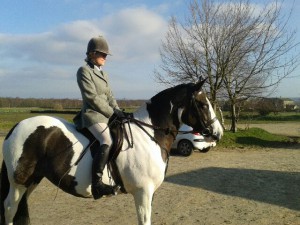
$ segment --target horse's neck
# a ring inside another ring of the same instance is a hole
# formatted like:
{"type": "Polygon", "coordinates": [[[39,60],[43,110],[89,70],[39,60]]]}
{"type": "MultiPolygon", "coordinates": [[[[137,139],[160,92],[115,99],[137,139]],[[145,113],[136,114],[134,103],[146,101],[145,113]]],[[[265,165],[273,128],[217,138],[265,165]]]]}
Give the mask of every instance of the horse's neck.
{"type": "Polygon", "coordinates": [[[171,120],[170,109],[164,110],[163,109],[162,105],[157,104],[153,104],[151,101],[147,101],[149,102],[145,102],[135,113],[134,111],[134,118],[135,118],[146,123],[154,125],[158,127],[168,127],[173,125],[167,122],[171,120]]]}
{"type": "Polygon", "coordinates": [[[149,101],[143,104],[134,114],[135,118],[148,124],[154,125],[157,129],[146,128],[151,130],[155,132],[153,133],[155,141],[158,143],[162,150],[162,156],[165,162],[167,160],[172,144],[173,143],[180,125],[180,121],[178,119],[178,114],[176,109],[177,107],[172,105],[171,100],[164,98],[160,98],[149,101]],[[170,132],[166,132],[169,128],[170,132]]]}
{"type": "Polygon", "coordinates": [[[160,99],[155,99],[152,101],[148,103],[147,108],[148,113],[153,125],[156,127],[162,128],[161,129],[156,130],[154,135],[157,140],[161,143],[161,146],[168,150],[171,148],[171,144],[172,144],[177,134],[180,124],[179,119],[178,121],[177,107],[172,105],[171,100],[167,98],[162,98],[160,99]]]}

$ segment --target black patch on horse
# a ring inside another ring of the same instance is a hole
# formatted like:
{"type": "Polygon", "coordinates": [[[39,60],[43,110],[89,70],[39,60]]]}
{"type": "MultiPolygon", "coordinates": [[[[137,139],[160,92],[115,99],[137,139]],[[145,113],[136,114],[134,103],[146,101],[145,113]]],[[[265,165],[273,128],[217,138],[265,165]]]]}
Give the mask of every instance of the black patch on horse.
{"type": "MultiPolygon", "coordinates": [[[[178,109],[184,107],[189,104],[192,93],[192,88],[194,84],[190,83],[191,84],[182,84],[165,90],[159,93],[151,98],[151,102],[147,104],[147,108],[151,121],[154,126],[160,126],[161,128],[168,128],[174,131],[178,131],[180,124],[178,117],[178,109]]],[[[160,146],[169,151],[174,140],[178,132],[173,132],[167,133],[162,129],[161,130],[157,129],[158,130],[154,130],[154,135],[155,139],[159,142],[160,146]]]]}
{"type": "Polygon", "coordinates": [[[65,191],[76,196],[80,196],[75,192],[75,187],[77,184],[74,177],[67,174],[70,168],[72,159],[74,154],[73,144],[64,134],[60,128],[54,126],[47,128],[43,126],[38,126],[34,132],[30,134],[24,143],[23,147],[23,151],[18,163],[14,176],[16,183],[22,184],[28,187],[32,184],[40,182],[43,177],[47,177],[52,183],[58,186],[65,191]]]}
{"type": "Polygon", "coordinates": [[[149,113],[153,125],[158,126],[158,125],[167,127],[171,124],[175,125],[177,129],[179,129],[180,123],[178,119],[177,110],[186,106],[190,104],[190,100],[194,89],[193,88],[194,84],[190,83],[191,84],[182,84],[165,90],[159,93],[151,98],[151,103],[147,103],[147,109],[149,113]],[[171,112],[171,117],[170,115],[171,112]]]}

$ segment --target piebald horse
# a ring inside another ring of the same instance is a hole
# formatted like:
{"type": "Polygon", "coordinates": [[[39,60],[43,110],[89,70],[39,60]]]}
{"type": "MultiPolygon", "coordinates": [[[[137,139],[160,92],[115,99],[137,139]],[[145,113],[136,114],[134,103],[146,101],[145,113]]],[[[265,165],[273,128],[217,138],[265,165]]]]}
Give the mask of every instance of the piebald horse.
{"type": "MultiPolygon", "coordinates": [[[[64,191],[76,197],[91,197],[91,174],[92,156],[91,151],[86,151],[86,154],[82,155],[83,150],[89,149],[90,140],[84,135],[76,130],[74,125],[62,119],[48,116],[36,116],[22,121],[13,127],[6,137],[3,144],[3,160],[1,172],[1,201],[0,205],[1,225],[26,225],[30,223],[27,201],[31,193],[44,177],[64,191]]],[[[205,93],[202,89],[204,81],[196,83],[183,84],[164,90],[156,95],[143,105],[133,114],[135,122],[130,122],[130,126],[125,126],[125,130],[132,135],[133,145],[125,140],[120,152],[115,161],[125,191],[133,195],[137,212],[138,224],[143,225],[151,225],[151,206],[153,195],[164,180],[170,149],[180,127],[183,123],[192,127],[196,131],[203,133],[209,138],[219,140],[223,134],[223,130],[205,93]]],[[[105,183],[111,182],[107,170],[103,178],[105,183]]]]}

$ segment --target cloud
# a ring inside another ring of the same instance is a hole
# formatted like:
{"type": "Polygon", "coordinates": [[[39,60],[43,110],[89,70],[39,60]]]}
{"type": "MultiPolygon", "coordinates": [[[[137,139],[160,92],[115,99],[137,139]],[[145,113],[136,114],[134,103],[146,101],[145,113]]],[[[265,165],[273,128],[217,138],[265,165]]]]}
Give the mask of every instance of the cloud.
{"type": "MultiPolygon", "coordinates": [[[[1,96],[4,92],[9,94],[15,87],[9,87],[15,83],[8,80],[17,79],[21,81],[27,79],[32,79],[32,87],[25,86],[19,93],[26,93],[32,97],[32,90],[36,88],[33,86],[42,83],[46,78],[51,84],[49,90],[42,90],[46,98],[56,94],[53,88],[56,84],[59,86],[61,79],[68,79],[73,82],[74,76],[79,66],[83,64],[87,43],[92,36],[104,35],[108,41],[113,54],[111,59],[116,77],[122,77],[127,63],[137,66],[148,64],[155,64],[159,59],[159,46],[162,38],[167,27],[167,23],[161,15],[144,7],[137,8],[126,8],[108,15],[104,17],[91,20],[79,20],[68,23],[61,24],[53,29],[42,33],[32,34],[8,34],[4,33],[0,34],[0,56],[2,59],[0,63],[0,81],[7,84],[1,92],[1,96]]],[[[141,75],[132,73],[122,81],[132,85],[136,77],[141,75]]],[[[154,66],[150,66],[147,68],[140,68],[136,71],[146,70],[143,76],[149,76],[154,66]]],[[[66,90],[66,95],[72,95],[71,92],[66,90]]],[[[133,86],[131,91],[135,91],[133,86]]],[[[71,96],[61,96],[64,97],[73,97],[71,96]]],[[[143,85],[147,86],[147,82],[143,85]]],[[[77,91],[74,95],[78,95],[77,91]]],[[[145,80],[150,79],[145,77],[145,80]]],[[[112,82],[119,82],[115,80],[112,82]]]]}
{"type": "Polygon", "coordinates": [[[8,35],[2,34],[0,37],[0,47],[2,50],[0,53],[2,57],[25,61],[33,63],[60,64],[67,64],[75,62],[77,57],[84,54],[85,46],[89,38],[87,34],[94,35],[101,32],[97,27],[94,21],[76,21],[68,24],[64,24],[51,31],[37,34],[15,35],[8,35]]]}
{"type": "Polygon", "coordinates": [[[2,57],[46,63],[63,64],[75,62],[78,57],[85,53],[87,42],[92,36],[103,35],[107,38],[114,52],[118,59],[129,60],[144,57],[148,59],[153,57],[153,55],[158,55],[157,47],[158,47],[163,34],[166,29],[167,25],[166,21],[159,15],[144,8],[127,8],[99,20],[86,20],[76,21],[66,24],[62,24],[53,30],[37,34],[20,35],[0,34],[0,46],[1,50],[0,54],[2,57]]]}
{"type": "Polygon", "coordinates": [[[165,31],[166,31],[167,25],[166,21],[159,15],[142,7],[138,8],[124,9],[115,14],[109,16],[103,20],[103,25],[108,34],[112,44],[112,52],[116,52],[116,60],[125,60],[131,62],[135,60],[156,60],[159,55],[158,47],[165,31]]]}

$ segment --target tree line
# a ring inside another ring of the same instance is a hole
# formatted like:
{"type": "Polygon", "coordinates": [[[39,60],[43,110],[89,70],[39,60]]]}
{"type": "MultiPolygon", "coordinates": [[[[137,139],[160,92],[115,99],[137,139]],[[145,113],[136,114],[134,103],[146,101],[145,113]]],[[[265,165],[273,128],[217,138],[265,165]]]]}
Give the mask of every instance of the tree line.
{"type": "Polygon", "coordinates": [[[42,108],[61,109],[73,109],[80,108],[82,104],[82,100],[72,99],[48,99],[28,98],[0,98],[0,107],[3,108],[10,108],[29,107],[27,108],[34,107],[42,108]]]}

